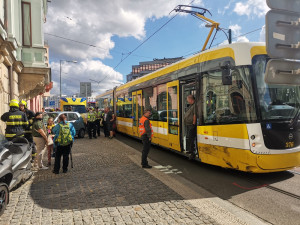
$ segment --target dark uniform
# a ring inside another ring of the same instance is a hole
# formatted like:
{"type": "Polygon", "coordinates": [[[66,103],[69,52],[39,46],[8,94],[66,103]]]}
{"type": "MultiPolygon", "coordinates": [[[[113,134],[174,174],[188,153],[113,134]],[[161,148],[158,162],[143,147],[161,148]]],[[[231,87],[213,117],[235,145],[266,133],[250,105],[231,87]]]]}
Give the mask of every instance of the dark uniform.
{"type": "Polygon", "coordinates": [[[149,166],[147,159],[150,149],[151,143],[151,139],[153,135],[152,125],[147,117],[144,116],[140,119],[139,124],[139,129],[143,144],[142,156],[142,160],[141,164],[144,168],[145,167],[149,166]]]}
{"type": "Polygon", "coordinates": [[[35,114],[33,111],[26,109],[25,108],[25,112],[24,112],[28,120],[29,125],[25,131],[25,135],[24,135],[27,140],[31,143],[33,143],[32,130],[33,121],[35,114]]]}
{"type": "Polygon", "coordinates": [[[26,115],[21,111],[20,111],[18,107],[10,107],[10,111],[5,113],[1,116],[1,120],[5,122],[6,122],[6,127],[5,136],[9,141],[13,139],[16,134],[19,134],[24,132],[27,128],[29,124],[26,115]]]}
{"type": "Polygon", "coordinates": [[[102,112],[100,111],[96,112],[98,111],[95,112],[96,117],[95,124],[95,128],[97,132],[98,136],[100,136],[100,121],[102,116],[102,112]]]}
{"type": "Polygon", "coordinates": [[[95,125],[96,117],[95,112],[88,112],[87,117],[87,125],[89,137],[91,140],[93,135],[94,138],[98,138],[96,136],[96,132],[95,125]]]}

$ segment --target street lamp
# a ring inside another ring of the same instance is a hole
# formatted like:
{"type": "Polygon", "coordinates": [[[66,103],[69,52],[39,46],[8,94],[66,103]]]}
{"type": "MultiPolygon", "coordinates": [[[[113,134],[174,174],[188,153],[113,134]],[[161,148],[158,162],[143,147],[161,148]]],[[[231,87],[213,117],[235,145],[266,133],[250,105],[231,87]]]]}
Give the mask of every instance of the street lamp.
{"type": "Polygon", "coordinates": [[[62,62],[66,62],[77,63],[77,61],[72,60],[74,61],[64,60],[60,60],[60,99],[62,95],[61,88],[61,82],[62,84],[61,79],[62,66],[62,62]]]}

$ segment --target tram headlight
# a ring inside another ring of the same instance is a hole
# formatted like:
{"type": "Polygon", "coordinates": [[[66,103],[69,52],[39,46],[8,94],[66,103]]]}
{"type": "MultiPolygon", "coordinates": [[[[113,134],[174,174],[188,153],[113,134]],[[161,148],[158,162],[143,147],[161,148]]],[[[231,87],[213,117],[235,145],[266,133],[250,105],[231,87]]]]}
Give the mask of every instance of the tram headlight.
{"type": "Polygon", "coordinates": [[[256,138],[255,135],[252,135],[250,138],[253,140],[256,138]]]}
{"type": "Polygon", "coordinates": [[[252,143],[252,147],[255,147],[256,145],[256,143],[252,143]]]}

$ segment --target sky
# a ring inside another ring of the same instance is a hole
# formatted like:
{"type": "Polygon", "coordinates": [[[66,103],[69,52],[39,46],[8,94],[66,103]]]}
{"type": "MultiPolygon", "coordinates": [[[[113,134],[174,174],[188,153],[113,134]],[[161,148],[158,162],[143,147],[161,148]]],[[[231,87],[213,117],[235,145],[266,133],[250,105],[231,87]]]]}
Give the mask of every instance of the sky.
{"type": "MultiPolygon", "coordinates": [[[[133,65],[137,65],[142,61],[150,61],[156,58],[188,57],[201,49],[209,31],[205,26],[205,23],[189,14],[172,11],[178,4],[185,5],[190,5],[206,8],[211,12],[212,16],[208,13],[204,14],[209,18],[220,23],[220,27],[232,30],[234,42],[250,42],[265,41],[265,14],[269,10],[265,0],[84,0],[52,0],[48,5],[47,21],[44,25],[44,38],[49,43],[50,63],[52,71],[52,80],[54,85],[50,95],[59,95],[60,61],[62,65],[61,69],[62,79],[62,94],[70,96],[79,93],[80,82],[92,82],[92,91],[95,96],[126,82],[126,75],[130,73],[133,65]],[[76,63],[65,61],[76,61],[76,63]]],[[[227,44],[225,33],[219,31],[211,47],[227,44]]]]}

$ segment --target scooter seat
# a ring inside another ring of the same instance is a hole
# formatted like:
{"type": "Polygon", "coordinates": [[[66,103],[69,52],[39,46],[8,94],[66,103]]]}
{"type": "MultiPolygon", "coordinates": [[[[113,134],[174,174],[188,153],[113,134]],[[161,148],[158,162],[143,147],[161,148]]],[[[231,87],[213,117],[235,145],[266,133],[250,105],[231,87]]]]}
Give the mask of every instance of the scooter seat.
{"type": "Polygon", "coordinates": [[[26,142],[24,143],[13,143],[9,148],[9,150],[12,154],[12,166],[16,164],[25,154],[28,149],[29,146],[27,140],[25,139],[26,142]]]}

